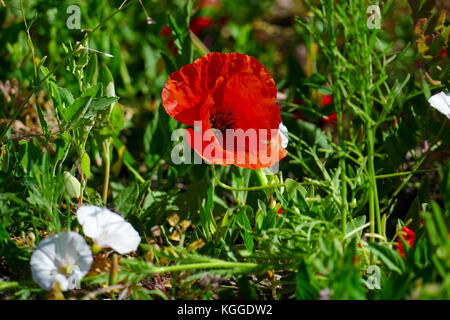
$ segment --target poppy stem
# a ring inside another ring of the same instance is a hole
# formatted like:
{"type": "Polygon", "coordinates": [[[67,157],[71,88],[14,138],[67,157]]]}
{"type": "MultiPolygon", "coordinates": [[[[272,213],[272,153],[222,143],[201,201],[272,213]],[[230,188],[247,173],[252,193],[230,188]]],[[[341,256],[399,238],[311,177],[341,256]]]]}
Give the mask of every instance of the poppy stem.
{"type": "Polygon", "coordinates": [[[255,191],[269,189],[277,188],[285,186],[284,184],[273,184],[260,186],[250,187],[246,187],[242,188],[234,187],[227,185],[220,181],[220,180],[217,176],[215,169],[215,165],[211,165],[211,169],[216,182],[221,187],[228,190],[233,191],[255,191]]]}

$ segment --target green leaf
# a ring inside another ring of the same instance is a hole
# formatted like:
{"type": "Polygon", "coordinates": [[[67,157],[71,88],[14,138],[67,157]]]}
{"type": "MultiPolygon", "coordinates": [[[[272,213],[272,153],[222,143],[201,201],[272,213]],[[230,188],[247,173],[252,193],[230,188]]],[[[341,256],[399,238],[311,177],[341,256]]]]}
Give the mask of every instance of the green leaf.
{"type": "Polygon", "coordinates": [[[168,17],[169,26],[173,37],[174,39],[174,43],[178,49],[179,50],[181,51],[182,47],[182,43],[183,43],[188,34],[187,28],[183,28],[183,26],[180,26],[174,16],[170,14],[168,17]]]}
{"type": "Polygon", "coordinates": [[[69,122],[68,121],[65,115],[64,106],[62,102],[59,90],[60,88],[53,82],[49,82],[48,84],[53,104],[63,118],[65,122],[69,122]]]}
{"type": "Polygon", "coordinates": [[[89,97],[94,98],[98,95],[100,90],[102,87],[101,83],[91,87],[85,90],[80,96],[81,97],[89,97]]]}
{"type": "Polygon", "coordinates": [[[85,152],[81,158],[81,173],[85,175],[88,180],[90,176],[90,159],[89,155],[85,152]]]}
{"type": "Polygon", "coordinates": [[[19,285],[19,283],[17,282],[12,282],[0,281],[0,290],[5,290],[11,288],[18,287],[19,285]]]}
{"type": "Polygon", "coordinates": [[[88,64],[86,68],[84,82],[85,86],[90,86],[95,85],[96,82],[97,70],[98,61],[97,56],[94,52],[90,58],[88,64]]]}
{"type": "Polygon", "coordinates": [[[115,90],[114,80],[111,72],[107,66],[103,64],[102,65],[100,71],[100,77],[99,79],[105,89],[105,95],[108,97],[113,97],[116,95],[115,90]]]}
{"type": "Polygon", "coordinates": [[[58,93],[60,97],[60,101],[62,104],[64,108],[66,108],[71,105],[74,101],[74,100],[73,96],[71,92],[65,88],[57,87],[58,93]]]}
{"type": "Polygon", "coordinates": [[[138,164],[131,154],[126,148],[126,147],[122,141],[117,136],[113,136],[113,144],[115,148],[118,153],[120,152],[121,148],[125,146],[125,150],[123,154],[123,160],[130,165],[134,166],[138,164]]]}
{"type": "Polygon", "coordinates": [[[42,154],[42,150],[41,148],[37,146],[36,140],[31,141],[33,142],[28,142],[24,140],[20,140],[22,141],[19,141],[19,147],[21,158],[20,163],[22,166],[25,172],[31,174],[29,175],[33,175],[34,173],[32,169],[32,165],[38,162],[42,154]]]}
{"type": "Polygon", "coordinates": [[[139,189],[137,184],[134,184],[130,186],[119,192],[113,201],[113,205],[116,210],[122,213],[124,217],[125,217],[132,212],[132,211],[135,207],[139,193],[139,189]]]}
{"type": "Polygon", "coordinates": [[[102,111],[105,110],[110,107],[113,103],[119,99],[118,97],[109,97],[105,96],[103,97],[96,98],[92,101],[91,106],[92,108],[98,111],[102,111]]]}
{"type": "Polygon", "coordinates": [[[64,159],[66,152],[70,145],[70,135],[67,133],[62,133],[59,137],[55,139],[53,143],[54,143],[56,151],[56,159],[59,161],[64,159]]]}
{"type": "Polygon", "coordinates": [[[286,191],[291,199],[293,199],[295,194],[295,190],[299,190],[302,196],[305,197],[306,195],[306,191],[303,186],[302,186],[297,182],[294,180],[289,178],[285,180],[286,191]]]}
{"type": "Polygon", "coordinates": [[[125,121],[124,114],[120,105],[116,102],[113,107],[110,117],[110,121],[113,128],[115,132],[119,132],[123,130],[125,121]]]}
{"type": "Polygon", "coordinates": [[[383,244],[374,243],[369,245],[369,249],[385,264],[388,269],[397,273],[401,274],[405,271],[406,267],[403,259],[401,255],[397,252],[383,244]]]}
{"type": "Polygon", "coordinates": [[[247,215],[247,209],[251,209],[251,207],[245,206],[244,207],[240,209],[236,216],[236,223],[243,229],[241,233],[244,241],[244,245],[245,245],[247,250],[252,251],[254,247],[253,238],[251,234],[252,232],[251,224],[249,219],[247,215]]]}
{"type": "Polygon", "coordinates": [[[296,300],[315,300],[319,298],[319,292],[314,283],[315,282],[311,275],[311,271],[304,260],[302,260],[299,265],[297,274],[295,278],[296,282],[296,300]]]}
{"type": "Polygon", "coordinates": [[[91,97],[81,97],[77,99],[68,108],[64,110],[64,117],[67,123],[68,122],[72,122],[79,118],[87,107],[89,102],[91,101],[91,97]]]}

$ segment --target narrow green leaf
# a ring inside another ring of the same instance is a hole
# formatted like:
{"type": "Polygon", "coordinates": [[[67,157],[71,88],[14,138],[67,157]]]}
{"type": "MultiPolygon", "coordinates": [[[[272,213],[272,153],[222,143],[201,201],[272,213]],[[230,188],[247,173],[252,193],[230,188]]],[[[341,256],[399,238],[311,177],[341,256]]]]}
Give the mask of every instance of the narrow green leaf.
{"type": "Polygon", "coordinates": [[[90,159],[89,155],[85,152],[82,157],[81,160],[81,173],[85,175],[87,179],[90,177],[90,159]]]}

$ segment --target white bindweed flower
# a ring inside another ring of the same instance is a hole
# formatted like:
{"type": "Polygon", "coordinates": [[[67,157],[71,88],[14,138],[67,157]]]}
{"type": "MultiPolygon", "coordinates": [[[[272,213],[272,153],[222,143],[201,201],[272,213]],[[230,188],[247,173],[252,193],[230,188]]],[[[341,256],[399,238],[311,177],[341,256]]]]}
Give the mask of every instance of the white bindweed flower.
{"type": "Polygon", "coordinates": [[[450,119],[450,93],[445,94],[444,92],[439,92],[441,93],[436,94],[429,98],[428,102],[435,108],[446,116],[450,119]]]}
{"type": "Polygon", "coordinates": [[[286,126],[281,122],[280,121],[279,130],[282,142],[282,147],[285,148],[287,147],[289,138],[288,137],[288,130],[286,126]]]}
{"type": "Polygon", "coordinates": [[[65,291],[69,289],[78,289],[80,281],[88,272],[93,261],[92,252],[83,237],[75,232],[69,231],[53,235],[41,241],[36,249],[33,253],[30,262],[33,280],[42,288],[49,291],[54,288],[57,282],[61,291],[65,291]]]}
{"type": "Polygon", "coordinates": [[[125,221],[123,217],[105,208],[89,205],[85,206],[81,206],[77,211],[77,218],[80,224],[82,225],[84,234],[93,239],[96,245],[101,248],[105,248],[109,247],[121,254],[125,254],[136,250],[141,240],[138,233],[131,224],[125,221]]]}

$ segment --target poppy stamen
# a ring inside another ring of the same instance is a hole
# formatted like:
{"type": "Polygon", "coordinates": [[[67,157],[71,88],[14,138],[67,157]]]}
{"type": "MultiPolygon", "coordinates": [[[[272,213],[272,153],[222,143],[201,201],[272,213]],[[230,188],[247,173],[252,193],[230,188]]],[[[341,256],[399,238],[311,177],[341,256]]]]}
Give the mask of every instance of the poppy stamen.
{"type": "Polygon", "coordinates": [[[211,115],[210,119],[211,125],[211,127],[220,131],[223,133],[225,133],[227,129],[235,129],[236,127],[236,119],[233,114],[232,112],[220,111],[216,111],[215,113],[211,115]]]}

